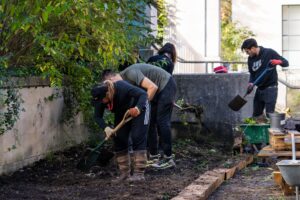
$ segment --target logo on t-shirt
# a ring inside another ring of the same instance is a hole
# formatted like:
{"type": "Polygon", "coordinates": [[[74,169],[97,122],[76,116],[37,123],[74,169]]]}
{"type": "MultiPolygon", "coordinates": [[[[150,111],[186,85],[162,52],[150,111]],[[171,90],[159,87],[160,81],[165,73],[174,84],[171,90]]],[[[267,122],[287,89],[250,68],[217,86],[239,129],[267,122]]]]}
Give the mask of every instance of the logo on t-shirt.
{"type": "Polygon", "coordinates": [[[260,67],[262,63],[261,59],[259,60],[258,60],[254,62],[253,61],[252,69],[253,71],[257,71],[260,67]]]}

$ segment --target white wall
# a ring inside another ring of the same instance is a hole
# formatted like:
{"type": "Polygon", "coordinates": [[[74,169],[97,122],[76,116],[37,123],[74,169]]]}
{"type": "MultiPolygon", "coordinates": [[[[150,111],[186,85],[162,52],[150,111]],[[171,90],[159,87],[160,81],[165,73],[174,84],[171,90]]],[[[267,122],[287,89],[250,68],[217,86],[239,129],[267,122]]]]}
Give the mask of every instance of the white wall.
{"type": "Polygon", "coordinates": [[[55,92],[53,88],[47,87],[32,87],[28,88],[24,88],[20,90],[24,102],[22,106],[26,111],[20,113],[20,118],[15,125],[12,130],[6,132],[2,135],[0,135],[0,174],[11,172],[30,164],[46,156],[50,152],[64,149],[65,148],[81,142],[87,139],[88,133],[81,116],[76,117],[75,122],[68,126],[60,122],[63,110],[63,100],[61,97],[53,100],[54,101],[46,101],[44,100],[55,92]]]}
{"type": "MultiPolygon", "coordinates": [[[[166,40],[175,44],[178,54],[178,56],[186,60],[198,61],[213,60],[219,60],[220,46],[220,29],[219,0],[167,0],[168,8],[168,12],[170,20],[169,26],[167,30],[167,35],[166,40]]],[[[175,73],[179,73],[188,70],[198,72],[204,72],[205,70],[204,65],[196,65],[192,64],[184,65],[177,62],[175,69],[175,73]]]]}
{"type": "Polygon", "coordinates": [[[233,20],[240,22],[242,26],[247,26],[256,34],[256,38],[259,44],[266,47],[272,48],[279,53],[283,52],[282,51],[282,5],[287,5],[300,4],[300,0],[246,0],[232,0],[232,12],[233,20]]]}

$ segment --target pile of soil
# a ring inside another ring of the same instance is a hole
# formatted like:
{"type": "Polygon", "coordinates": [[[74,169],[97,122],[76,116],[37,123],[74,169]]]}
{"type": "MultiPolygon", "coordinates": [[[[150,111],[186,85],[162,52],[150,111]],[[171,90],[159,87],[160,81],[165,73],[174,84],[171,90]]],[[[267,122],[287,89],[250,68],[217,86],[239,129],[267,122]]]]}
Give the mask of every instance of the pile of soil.
{"type": "Polygon", "coordinates": [[[126,182],[117,184],[112,182],[117,174],[117,167],[113,160],[106,162],[112,155],[108,148],[101,154],[101,158],[96,166],[92,167],[89,171],[82,172],[75,167],[86,147],[82,146],[75,147],[68,150],[50,155],[45,159],[38,162],[31,166],[18,171],[13,174],[0,177],[0,199],[64,199],[127,199],[169,199],[175,196],[184,188],[206,171],[219,166],[232,156],[211,146],[197,144],[196,142],[189,140],[178,140],[174,145],[174,152],[176,156],[176,168],[156,171],[154,169],[148,168],[145,175],[147,181],[140,183],[130,184],[126,182]]]}

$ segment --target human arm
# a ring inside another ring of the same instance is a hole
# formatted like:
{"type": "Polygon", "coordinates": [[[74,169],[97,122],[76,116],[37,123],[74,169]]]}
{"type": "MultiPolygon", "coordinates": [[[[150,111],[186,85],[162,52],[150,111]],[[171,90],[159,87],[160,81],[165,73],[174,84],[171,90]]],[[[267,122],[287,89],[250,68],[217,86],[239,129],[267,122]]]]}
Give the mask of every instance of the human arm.
{"type": "Polygon", "coordinates": [[[272,59],[270,61],[273,67],[274,66],[279,65],[283,67],[287,67],[289,66],[289,62],[283,57],[279,55],[276,51],[273,50],[272,53],[272,59]]]}
{"type": "Polygon", "coordinates": [[[149,79],[146,77],[145,76],[140,85],[140,86],[145,89],[146,89],[149,101],[151,101],[156,93],[158,89],[158,86],[149,79]]]}
{"type": "Polygon", "coordinates": [[[143,111],[145,108],[147,100],[147,93],[142,89],[133,85],[129,84],[130,83],[123,81],[121,81],[116,84],[118,84],[118,88],[125,92],[128,99],[135,99],[135,105],[133,105],[133,107],[129,109],[130,111],[131,116],[135,117],[139,115],[141,111],[143,111]]]}
{"type": "Polygon", "coordinates": [[[105,108],[105,104],[104,104],[99,101],[97,101],[93,103],[94,107],[94,118],[99,127],[104,130],[105,127],[107,126],[103,118],[103,116],[105,108]]]}

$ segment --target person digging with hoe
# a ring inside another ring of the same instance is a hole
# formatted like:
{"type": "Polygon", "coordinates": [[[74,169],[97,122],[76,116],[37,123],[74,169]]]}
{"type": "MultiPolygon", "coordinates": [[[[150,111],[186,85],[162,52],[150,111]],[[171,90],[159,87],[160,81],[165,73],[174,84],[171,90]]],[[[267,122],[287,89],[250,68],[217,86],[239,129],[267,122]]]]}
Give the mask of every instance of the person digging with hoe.
{"type": "Polygon", "coordinates": [[[106,80],[116,81],[120,80],[124,80],[147,91],[148,98],[151,103],[151,119],[148,136],[148,148],[150,154],[147,165],[159,169],[163,169],[172,168],[176,166],[174,159],[174,154],[172,154],[171,120],[171,116],[177,87],[174,79],[170,74],[161,68],[153,65],[142,63],[134,64],[119,73],[116,73],[110,70],[103,71],[102,78],[106,80]],[[158,151],[158,135],[162,140],[163,156],[160,155],[158,151]]]}
{"type": "Polygon", "coordinates": [[[92,89],[93,104],[95,109],[95,119],[98,124],[104,131],[106,135],[110,135],[113,131],[112,128],[107,126],[103,118],[103,113],[106,108],[115,114],[115,119],[114,123],[116,127],[121,122],[125,113],[130,115],[133,119],[122,126],[115,134],[113,138],[115,154],[116,159],[120,172],[120,176],[116,181],[122,181],[126,180],[131,182],[138,181],[145,181],[144,172],[146,167],[147,157],[146,149],[147,139],[147,134],[149,114],[149,106],[146,93],[141,89],[130,84],[124,81],[110,82],[112,81],[106,81],[102,84],[97,86],[92,89]],[[130,158],[128,150],[129,133],[131,137],[134,160],[133,175],[130,175],[130,158]]]}
{"type": "Polygon", "coordinates": [[[268,113],[272,113],[275,111],[275,107],[277,99],[278,89],[278,75],[276,70],[276,66],[279,65],[283,67],[288,67],[289,65],[288,61],[272,49],[263,47],[258,45],[255,39],[251,38],[245,40],[241,46],[241,50],[248,54],[248,68],[250,75],[247,91],[248,94],[253,90],[254,86],[253,82],[267,69],[269,70],[266,73],[258,83],[256,84],[257,88],[254,99],[253,106],[253,117],[259,119],[263,119],[263,113],[264,109],[268,118],[268,113]]]}

